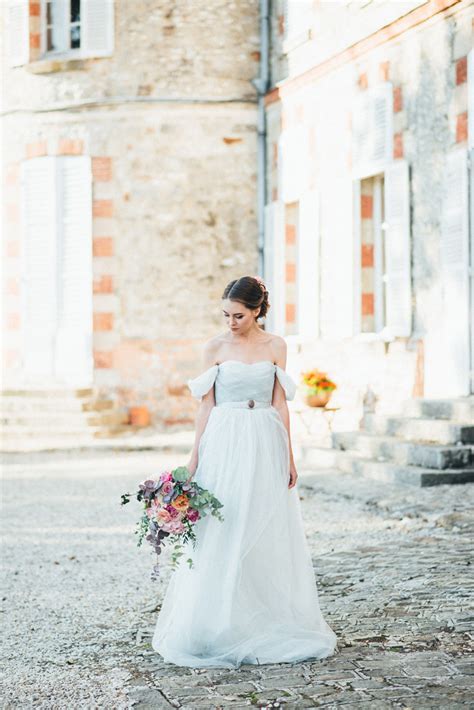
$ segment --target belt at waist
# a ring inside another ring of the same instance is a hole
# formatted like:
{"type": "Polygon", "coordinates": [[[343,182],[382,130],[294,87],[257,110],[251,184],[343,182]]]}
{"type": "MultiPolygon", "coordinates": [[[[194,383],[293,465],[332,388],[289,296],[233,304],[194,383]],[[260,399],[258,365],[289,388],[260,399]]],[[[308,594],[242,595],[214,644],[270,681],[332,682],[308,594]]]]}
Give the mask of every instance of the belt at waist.
{"type": "Polygon", "coordinates": [[[225,401],[215,405],[219,407],[242,408],[246,408],[250,409],[259,408],[266,408],[271,407],[271,402],[265,401],[260,401],[249,399],[250,400],[234,401],[225,401]]]}

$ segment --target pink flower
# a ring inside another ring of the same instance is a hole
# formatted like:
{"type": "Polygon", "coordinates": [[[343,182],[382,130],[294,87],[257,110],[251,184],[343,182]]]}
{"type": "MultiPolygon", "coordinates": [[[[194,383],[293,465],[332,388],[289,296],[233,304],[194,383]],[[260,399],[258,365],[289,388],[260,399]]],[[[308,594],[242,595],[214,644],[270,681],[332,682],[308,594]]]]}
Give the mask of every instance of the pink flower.
{"type": "Polygon", "coordinates": [[[160,522],[166,523],[171,521],[171,516],[168,510],[162,508],[160,509],[159,509],[156,516],[159,523],[160,522]]]}
{"type": "Polygon", "coordinates": [[[175,508],[171,505],[167,505],[166,508],[166,509],[169,513],[171,518],[175,519],[180,517],[180,512],[175,508]]]}
{"type": "Polygon", "coordinates": [[[196,509],[189,509],[187,515],[188,519],[192,522],[196,522],[200,517],[200,512],[196,509]]]}
{"type": "Polygon", "coordinates": [[[163,481],[172,481],[173,479],[172,474],[169,472],[163,472],[160,477],[160,480],[163,481]]]}
{"type": "Polygon", "coordinates": [[[169,481],[165,481],[162,486],[161,490],[161,494],[164,496],[170,495],[173,492],[174,488],[173,484],[169,481]]]}

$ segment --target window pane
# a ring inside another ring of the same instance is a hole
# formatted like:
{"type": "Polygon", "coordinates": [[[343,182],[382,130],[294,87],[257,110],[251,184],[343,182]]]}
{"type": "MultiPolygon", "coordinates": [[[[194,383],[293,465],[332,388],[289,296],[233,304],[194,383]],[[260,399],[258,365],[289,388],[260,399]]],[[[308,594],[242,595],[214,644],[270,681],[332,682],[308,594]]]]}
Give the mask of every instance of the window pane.
{"type": "Polygon", "coordinates": [[[70,0],[71,4],[71,20],[70,18],[71,23],[79,22],[80,20],[80,4],[81,0],[70,0]]]}
{"type": "Polygon", "coordinates": [[[46,7],[46,23],[47,25],[51,25],[52,23],[52,6],[51,2],[48,1],[46,7]]]}
{"type": "Polygon", "coordinates": [[[53,29],[49,28],[47,30],[47,50],[49,51],[54,49],[53,46],[52,34],[52,30],[53,29]]]}
{"type": "Polygon", "coordinates": [[[71,26],[71,48],[79,48],[80,46],[80,25],[75,25],[71,26]]]}

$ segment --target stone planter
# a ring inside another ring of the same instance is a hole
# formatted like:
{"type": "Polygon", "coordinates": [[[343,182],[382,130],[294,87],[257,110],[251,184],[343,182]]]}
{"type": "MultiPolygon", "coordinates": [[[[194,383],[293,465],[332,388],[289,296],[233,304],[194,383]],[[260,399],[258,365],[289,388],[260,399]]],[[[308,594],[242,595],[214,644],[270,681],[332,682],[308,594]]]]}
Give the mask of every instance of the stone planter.
{"type": "Polygon", "coordinates": [[[328,403],[332,395],[332,390],[322,390],[317,393],[313,394],[307,394],[305,398],[306,404],[311,407],[325,407],[328,403]]]}

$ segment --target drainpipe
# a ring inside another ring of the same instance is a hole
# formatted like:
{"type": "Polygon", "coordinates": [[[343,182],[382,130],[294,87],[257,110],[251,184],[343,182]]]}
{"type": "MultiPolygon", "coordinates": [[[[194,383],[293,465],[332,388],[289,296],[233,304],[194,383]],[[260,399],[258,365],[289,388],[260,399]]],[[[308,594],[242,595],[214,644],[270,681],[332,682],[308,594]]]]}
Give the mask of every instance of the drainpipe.
{"type": "Polygon", "coordinates": [[[260,0],[260,72],[258,77],[251,82],[256,89],[258,97],[257,136],[257,210],[258,232],[258,273],[264,276],[264,245],[265,227],[264,222],[266,199],[266,117],[264,100],[268,89],[269,81],[269,0],[260,0]]]}

